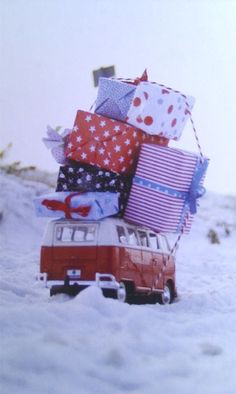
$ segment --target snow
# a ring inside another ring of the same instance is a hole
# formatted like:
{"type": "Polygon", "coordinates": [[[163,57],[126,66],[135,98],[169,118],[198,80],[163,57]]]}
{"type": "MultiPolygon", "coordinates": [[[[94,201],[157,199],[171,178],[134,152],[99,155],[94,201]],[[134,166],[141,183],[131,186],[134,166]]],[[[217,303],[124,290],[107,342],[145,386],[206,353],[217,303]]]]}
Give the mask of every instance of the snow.
{"type": "Polygon", "coordinates": [[[88,288],[72,299],[64,295],[49,298],[49,291],[33,280],[39,269],[40,243],[47,219],[36,217],[32,203],[33,197],[52,191],[50,174],[43,175],[36,171],[34,175],[22,178],[11,175],[0,174],[0,273],[0,335],[0,389],[3,394],[66,394],[144,393],[155,394],[169,393],[182,394],[234,394],[236,389],[236,378],[234,371],[236,356],[234,349],[236,341],[236,289],[236,198],[209,193],[203,198],[190,235],[183,236],[177,255],[177,285],[179,297],[172,305],[130,305],[104,298],[98,288],[88,288]],[[220,244],[211,244],[207,236],[209,229],[216,230],[220,239],[220,244]]]}

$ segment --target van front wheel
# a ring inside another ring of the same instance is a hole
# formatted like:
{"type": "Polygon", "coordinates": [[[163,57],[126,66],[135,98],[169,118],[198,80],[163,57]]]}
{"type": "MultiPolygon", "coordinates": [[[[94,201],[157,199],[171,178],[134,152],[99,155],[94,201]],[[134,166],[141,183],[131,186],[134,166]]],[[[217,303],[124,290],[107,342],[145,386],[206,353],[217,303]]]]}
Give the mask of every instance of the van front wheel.
{"type": "Polygon", "coordinates": [[[118,289],[117,290],[117,300],[121,302],[126,302],[127,300],[127,293],[125,284],[122,282],[120,282],[120,285],[118,289]]]}

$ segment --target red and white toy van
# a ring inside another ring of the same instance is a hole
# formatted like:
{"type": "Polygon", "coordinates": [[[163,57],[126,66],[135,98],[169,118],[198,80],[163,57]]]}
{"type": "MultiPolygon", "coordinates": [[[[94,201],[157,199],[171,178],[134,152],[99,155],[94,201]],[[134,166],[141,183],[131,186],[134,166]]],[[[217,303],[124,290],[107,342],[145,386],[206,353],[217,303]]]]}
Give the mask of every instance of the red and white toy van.
{"type": "Polygon", "coordinates": [[[121,219],[109,218],[98,221],[80,221],[60,219],[49,222],[46,229],[41,247],[40,276],[50,288],[51,295],[62,293],[75,295],[88,286],[95,285],[101,288],[105,296],[115,297],[121,301],[132,301],[136,296],[145,295],[151,295],[155,300],[164,304],[171,303],[176,295],[175,272],[175,258],[170,252],[169,244],[165,235],[128,223],[121,219]]]}

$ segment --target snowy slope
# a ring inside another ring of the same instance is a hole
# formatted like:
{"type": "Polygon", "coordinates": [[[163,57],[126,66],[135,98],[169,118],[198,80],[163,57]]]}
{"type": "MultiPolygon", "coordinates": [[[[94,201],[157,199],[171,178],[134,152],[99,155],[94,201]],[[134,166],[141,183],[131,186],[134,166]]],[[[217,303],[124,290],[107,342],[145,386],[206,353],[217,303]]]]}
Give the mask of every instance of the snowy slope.
{"type": "Polygon", "coordinates": [[[103,298],[99,289],[89,288],[73,299],[61,295],[50,299],[48,290],[35,283],[34,274],[38,271],[40,242],[47,219],[37,218],[34,213],[32,203],[33,196],[50,191],[49,185],[43,182],[48,177],[36,173],[34,180],[0,174],[0,251],[0,316],[1,320],[0,367],[0,392],[4,394],[53,394],[96,393],[179,394],[236,394],[236,377],[234,373],[236,362],[235,346],[236,342],[236,198],[217,195],[209,193],[203,198],[190,235],[183,237],[177,255],[177,282],[179,297],[178,301],[169,306],[153,305],[133,305],[121,304],[114,300],[103,298]],[[217,230],[221,244],[211,244],[206,236],[210,229],[217,230]]]}

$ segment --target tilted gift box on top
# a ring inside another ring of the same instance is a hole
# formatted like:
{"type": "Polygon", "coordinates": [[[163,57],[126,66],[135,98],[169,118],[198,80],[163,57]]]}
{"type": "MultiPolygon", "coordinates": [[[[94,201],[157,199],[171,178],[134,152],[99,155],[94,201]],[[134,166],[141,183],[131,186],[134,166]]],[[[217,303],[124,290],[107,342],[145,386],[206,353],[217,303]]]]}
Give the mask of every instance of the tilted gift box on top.
{"type": "Polygon", "coordinates": [[[147,144],[143,144],[141,150],[138,163],[125,212],[124,217],[127,220],[150,227],[157,231],[164,232],[180,232],[189,233],[193,219],[193,214],[196,213],[196,199],[204,193],[204,189],[202,186],[209,159],[196,154],[188,152],[183,150],[147,144]]]}
{"type": "Polygon", "coordinates": [[[146,81],[138,81],[137,85],[113,78],[100,78],[95,110],[96,113],[126,122],[152,135],[158,135],[170,139],[178,140],[180,137],[195,101],[193,97],[185,95],[179,92],[160,84],[146,81]]]}
{"type": "Polygon", "coordinates": [[[118,173],[128,174],[133,172],[135,168],[141,143],[145,142],[149,142],[167,145],[169,140],[156,136],[151,136],[136,128],[125,123],[96,114],[79,110],[77,114],[72,132],[67,137],[65,145],[65,155],[68,159],[86,163],[118,173]]]}
{"type": "Polygon", "coordinates": [[[72,162],[65,166],[60,166],[57,182],[57,186],[56,191],[59,192],[63,191],[98,192],[119,192],[119,207],[120,209],[119,216],[122,216],[126,205],[132,181],[132,177],[119,174],[90,165],[83,163],[72,162]]]}
{"type": "Polygon", "coordinates": [[[37,216],[61,218],[81,220],[98,220],[110,216],[116,215],[119,211],[119,193],[101,192],[90,192],[86,193],[74,192],[56,192],[36,197],[34,200],[35,209],[37,216]]]}
{"type": "Polygon", "coordinates": [[[191,112],[190,112],[194,104],[194,97],[186,96],[181,93],[154,83],[154,84],[147,82],[141,82],[137,87],[130,107],[127,114],[126,120],[128,123],[140,128],[150,134],[155,135],[163,136],[169,139],[178,140],[181,136],[182,132],[191,112]]]}

